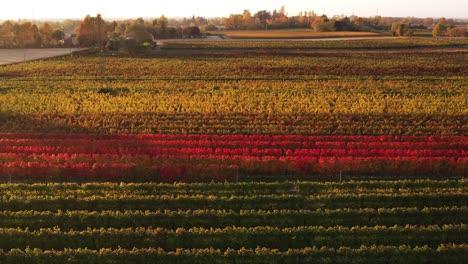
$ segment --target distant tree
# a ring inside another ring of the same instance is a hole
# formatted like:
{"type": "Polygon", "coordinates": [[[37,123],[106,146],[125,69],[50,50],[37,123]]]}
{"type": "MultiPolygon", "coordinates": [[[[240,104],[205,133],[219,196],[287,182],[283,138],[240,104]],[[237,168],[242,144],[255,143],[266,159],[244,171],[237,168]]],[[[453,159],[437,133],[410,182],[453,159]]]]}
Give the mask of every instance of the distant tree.
{"type": "Polygon", "coordinates": [[[447,23],[447,19],[445,17],[441,17],[437,22],[439,24],[445,25],[447,23]]]}
{"type": "Polygon", "coordinates": [[[272,17],[271,13],[265,10],[261,10],[263,11],[257,11],[259,12],[255,13],[254,17],[258,22],[260,27],[266,29],[268,29],[268,25],[270,25],[272,21],[271,22],[272,17]]]}
{"type": "Polygon", "coordinates": [[[443,36],[446,34],[447,30],[446,26],[443,24],[439,22],[440,23],[437,23],[432,32],[432,34],[434,37],[438,37],[443,36]]]}
{"type": "Polygon", "coordinates": [[[282,6],[279,11],[274,10],[272,17],[272,28],[277,28],[275,29],[284,28],[288,28],[289,26],[289,20],[284,6],[282,6]]]}
{"type": "Polygon", "coordinates": [[[5,48],[10,48],[15,46],[15,37],[13,32],[14,28],[14,24],[10,21],[6,21],[1,25],[0,26],[0,47],[5,48]]]}
{"type": "Polygon", "coordinates": [[[449,28],[447,31],[448,36],[451,37],[468,37],[468,32],[466,27],[456,27],[452,28],[449,28]]]}
{"type": "Polygon", "coordinates": [[[314,21],[312,23],[312,29],[316,32],[328,32],[335,31],[335,25],[334,21],[327,19],[329,18],[325,15],[320,16],[322,17],[316,17],[314,21]]]}
{"type": "Polygon", "coordinates": [[[114,32],[116,28],[119,24],[117,21],[114,21],[110,23],[107,25],[107,29],[108,35],[110,32],[114,32]]]}
{"type": "Polygon", "coordinates": [[[194,21],[192,21],[193,25],[198,27],[201,26],[208,24],[208,20],[205,18],[200,16],[196,16],[198,17],[195,17],[194,21]]]}
{"type": "Polygon", "coordinates": [[[52,40],[52,35],[53,31],[51,27],[48,23],[44,23],[39,29],[39,31],[42,43],[42,46],[48,47],[52,45],[53,45],[52,40]]]}
{"type": "Polygon", "coordinates": [[[398,37],[405,36],[411,36],[413,32],[412,31],[410,28],[409,24],[404,23],[400,22],[394,22],[396,23],[392,23],[391,30],[393,36],[400,36],[398,37]]]}
{"type": "Polygon", "coordinates": [[[51,35],[51,38],[57,42],[62,41],[64,39],[65,35],[65,33],[61,30],[57,29],[53,31],[51,35]]]}
{"type": "Polygon", "coordinates": [[[445,25],[447,29],[454,28],[456,23],[455,22],[453,19],[448,19],[444,25],[445,25]]]}
{"type": "Polygon", "coordinates": [[[157,38],[166,38],[170,35],[168,34],[169,26],[169,20],[163,15],[157,19],[156,18],[153,22],[153,36],[157,38]]]}
{"type": "Polygon", "coordinates": [[[15,24],[13,28],[14,28],[15,42],[18,47],[23,48],[37,48],[41,46],[41,37],[39,31],[39,30],[36,25],[31,23],[32,22],[26,22],[22,24],[15,24]]]}
{"type": "Polygon", "coordinates": [[[242,24],[244,29],[255,29],[255,21],[249,10],[244,10],[242,20],[242,24]]]}
{"type": "Polygon", "coordinates": [[[434,19],[430,17],[428,17],[423,20],[423,24],[427,27],[432,26],[434,23],[434,19]]]}
{"type": "Polygon", "coordinates": [[[76,33],[77,30],[80,25],[81,21],[77,20],[67,19],[62,22],[63,30],[65,34],[72,34],[76,33]]]}
{"type": "Polygon", "coordinates": [[[334,22],[334,26],[336,30],[337,31],[354,31],[355,29],[353,24],[348,17],[345,17],[339,20],[337,20],[334,22]]]}
{"type": "Polygon", "coordinates": [[[106,23],[102,18],[99,13],[96,17],[92,17],[88,15],[85,18],[80,24],[77,31],[77,35],[78,41],[81,46],[92,46],[99,45],[99,46],[103,45],[107,35],[107,27],[106,23]]]}
{"type": "Polygon", "coordinates": [[[218,27],[217,26],[212,24],[209,24],[204,27],[204,31],[214,31],[218,30],[218,27]]]}
{"type": "Polygon", "coordinates": [[[368,31],[370,30],[368,26],[369,22],[365,19],[361,17],[354,17],[352,21],[353,27],[358,31],[368,31]]]}
{"type": "Polygon", "coordinates": [[[137,45],[142,44],[146,42],[152,42],[152,36],[142,20],[137,19],[133,24],[128,27],[125,34],[126,34],[127,38],[131,38],[135,41],[137,45]]]}
{"type": "Polygon", "coordinates": [[[168,19],[163,15],[157,20],[157,24],[159,27],[159,31],[160,35],[166,36],[168,28],[169,24],[168,19]]]}
{"type": "Polygon", "coordinates": [[[201,33],[200,28],[195,26],[196,27],[186,27],[182,28],[183,37],[188,38],[199,38],[201,37],[201,33]]]}
{"type": "Polygon", "coordinates": [[[224,20],[224,24],[226,29],[232,29],[237,30],[244,29],[243,24],[243,15],[239,14],[231,14],[229,17],[224,20]]]}

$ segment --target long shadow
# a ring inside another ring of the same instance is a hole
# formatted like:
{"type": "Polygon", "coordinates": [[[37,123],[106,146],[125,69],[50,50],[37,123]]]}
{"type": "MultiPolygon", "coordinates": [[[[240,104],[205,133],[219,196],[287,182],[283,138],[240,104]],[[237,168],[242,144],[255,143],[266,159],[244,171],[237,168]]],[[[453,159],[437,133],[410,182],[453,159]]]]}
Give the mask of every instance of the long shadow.
{"type": "Polygon", "coordinates": [[[74,133],[97,134],[213,134],[273,134],[328,135],[465,135],[468,116],[464,115],[411,115],[379,114],[368,115],[360,114],[313,114],[309,113],[273,115],[264,114],[216,113],[148,113],[112,113],[73,115],[59,114],[47,114],[25,115],[14,113],[0,113],[0,133],[74,133]]]}
{"type": "Polygon", "coordinates": [[[66,116],[54,115],[26,115],[15,113],[10,113],[0,112],[0,133],[99,133],[99,131],[77,124],[77,122],[71,122],[66,116]]]}

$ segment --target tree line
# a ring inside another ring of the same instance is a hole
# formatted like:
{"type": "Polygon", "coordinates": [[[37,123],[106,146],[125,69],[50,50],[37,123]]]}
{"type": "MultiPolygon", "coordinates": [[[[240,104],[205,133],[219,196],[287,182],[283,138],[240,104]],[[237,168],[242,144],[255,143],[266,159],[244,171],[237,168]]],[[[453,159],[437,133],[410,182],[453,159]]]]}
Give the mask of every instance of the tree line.
{"type": "Polygon", "coordinates": [[[227,18],[223,19],[224,28],[228,30],[292,29],[297,28],[306,28],[318,32],[347,31],[377,31],[382,32],[389,31],[395,36],[411,36],[414,31],[419,30],[432,30],[432,36],[467,37],[466,24],[458,28],[456,22],[451,19],[441,18],[437,20],[430,18],[417,18],[413,17],[401,18],[397,18],[376,16],[367,18],[355,16],[335,16],[331,18],[325,15],[318,15],[314,12],[301,12],[295,16],[288,16],[283,5],[279,11],[275,10],[271,12],[264,10],[259,11],[253,15],[248,9],[240,14],[232,14],[227,18]]]}
{"type": "Polygon", "coordinates": [[[82,21],[68,19],[61,22],[54,22],[6,21],[0,24],[0,48],[28,48],[74,46],[102,46],[107,45],[116,49],[124,45],[130,46],[153,45],[156,39],[192,38],[202,37],[205,32],[212,32],[219,29],[232,30],[261,30],[284,29],[308,29],[318,32],[347,31],[361,31],[390,32],[394,36],[411,36],[414,32],[419,30],[432,31],[432,36],[467,37],[466,23],[458,23],[451,19],[441,18],[437,20],[430,18],[417,18],[413,17],[397,18],[376,16],[372,17],[344,16],[329,17],[325,15],[318,15],[312,11],[301,12],[297,15],[289,16],[284,7],[273,11],[261,10],[253,14],[248,9],[239,14],[232,14],[228,17],[222,18],[212,18],[196,17],[177,19],[170,19],[164,16],[151,20],[145,20],[141,18],[118,21],[105,21],[99,14],[95,17],[87,15],[82,21]]]}
{"type": "Polygon", "coordinates": [[[0,48],[26,48],[49,47],[56,47],[61,45],[65,36],[63,30],[55,29],[47,22],[38,27],[37,25],[31,22],[18,23],[14,23],[10,21],[7,21],[0,25],[0,48]]]}

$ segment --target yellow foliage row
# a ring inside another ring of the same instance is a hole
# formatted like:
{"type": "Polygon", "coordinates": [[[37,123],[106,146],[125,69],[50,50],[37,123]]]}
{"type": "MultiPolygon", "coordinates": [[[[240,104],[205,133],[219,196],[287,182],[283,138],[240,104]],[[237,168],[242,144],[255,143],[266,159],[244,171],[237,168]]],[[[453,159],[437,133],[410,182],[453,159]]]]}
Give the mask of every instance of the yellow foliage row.
{"type": "MultiPolygon", "coordinates": [[[[104,88],[97,82],[91,81],[87,87],[41,88],[40,83],[37,89],[33,87],[15,88],[0,94],[0,112],[12,112],[22,114],[54,114],[111,113],[239,113],[266,114],[322,113],[343,114],[468,114],[466,91],[457,89],[458,84],[442,85],[426,88],[424,83],[414,84],[407,89],[392,90],[388,83],[379,83],[386,88],[380,89],[378,82],[372,81],[366,82],[312,81],[304,83],[259,82],[253,81],[240,83],[226,82],[209,87],[202,82],[190,82],[161,84],[156,81],[138,84],[133,88],[127,88],[117,82],[106,83],[104,88]],[[357,86],[350,88],[350,83],[357,86]]],[[[25,83],[15,83],[20,86],[25,83]]]]}

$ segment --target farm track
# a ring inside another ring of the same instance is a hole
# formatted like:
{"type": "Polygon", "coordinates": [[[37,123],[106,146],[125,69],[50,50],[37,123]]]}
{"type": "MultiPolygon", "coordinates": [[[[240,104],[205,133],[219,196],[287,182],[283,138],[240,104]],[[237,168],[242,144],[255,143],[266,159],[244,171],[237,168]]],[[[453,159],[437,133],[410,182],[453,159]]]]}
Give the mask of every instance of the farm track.
{"type": "Polygon", "coordinates": [[[65,48],[46,48],[42,49],[0,49],[0,65],[4,65],[24,62],[61,56],[68,55],[72,54],[74,52],[84,50],[86,49],[81,48],[71,48],[73,49],[65,48]]]}

